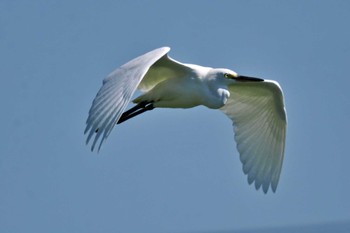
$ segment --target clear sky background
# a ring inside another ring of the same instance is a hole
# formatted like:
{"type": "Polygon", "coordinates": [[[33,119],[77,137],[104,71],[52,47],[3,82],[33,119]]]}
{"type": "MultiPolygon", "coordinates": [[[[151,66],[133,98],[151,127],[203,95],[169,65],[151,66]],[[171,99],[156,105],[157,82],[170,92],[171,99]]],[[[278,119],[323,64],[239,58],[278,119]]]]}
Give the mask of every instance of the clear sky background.
{"type": "Polygon", "coordinates": [[[350,1],[97,1],[15,1],[1,0],[0,5],[0,99],[1,103],[0,168],[0,232],[195,232],[200,233],[330,223],[350,220],[349,136],[350,102],[349,86],[350,48],[350,1]],[[180,61],[214,67],[227,67],[241,74],[277,80],[284,90],[289,121],[285,159],[277,192],[264,194],[248,184],[241,167],[230,120],[221,112],[199,107],[188,110],[172,109],[158,109],[119,125],[113,131],[99,154],[90,152],[90,148],[85,145],[84,127],[91,103],[102,83],[102,79],[113,70],[134,57],[161,46],[171,46],[170,56],[180,61]]]}

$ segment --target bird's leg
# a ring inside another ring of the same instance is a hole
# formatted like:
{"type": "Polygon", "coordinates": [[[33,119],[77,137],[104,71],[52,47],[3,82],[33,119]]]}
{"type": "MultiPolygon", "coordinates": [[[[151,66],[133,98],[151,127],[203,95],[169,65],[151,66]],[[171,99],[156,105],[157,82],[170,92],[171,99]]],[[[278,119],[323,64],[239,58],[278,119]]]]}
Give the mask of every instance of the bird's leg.
{"type": "Polygon", "coordinates": [[[120,119],[122,119],[122,118],[127,116],[140,109],[144,108],[149,102],[145,101],[143,101],[139,103],[130,109],[124,112],[121,117],[120,119]]]}
{"type": "Polygon", "coordinates": [[[125,112],[124,112],[118,121],[117,124],[119,124],[140,114],[146,111],[154,109],[153,102],[154,101],[150,102],[148,101],[144,101],[139,103],[138,104],[125,112]]]}

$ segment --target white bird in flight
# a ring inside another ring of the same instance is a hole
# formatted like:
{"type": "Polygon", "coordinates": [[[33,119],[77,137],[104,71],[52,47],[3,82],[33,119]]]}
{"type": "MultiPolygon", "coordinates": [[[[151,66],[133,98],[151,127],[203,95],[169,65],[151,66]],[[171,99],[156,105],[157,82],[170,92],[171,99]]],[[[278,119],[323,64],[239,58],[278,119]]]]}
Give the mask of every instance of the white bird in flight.
{"type": "Polygon", "coordinates": [[[271,185],[271,189],[275,192],[279,181],[284,155],[287,121],[283,93],[278,83],[274,81],[240,75],[230,69],[204,67],[197,65],[182,63],[168,57],[169,47],[162,47],[149,52],[130,61],[115,70],[103,80],[103,84],[93,101],[86,124],[85,134],[88,133],[86,143],[87,145],[94,136],[91,148],[92,152],[99,140],[99,151],[103,142],[107,139],[115,124],[119,124],[137,115],[155,108],[191,108],[196,106],[203,105],[211,109],[218,109],[225,113],[233,122],[236,143],[243,166],[243,171],[248,177],[248,184],[254,183],[257,190],[261,187],[266,194],[271,185]],[[144,93],[132,101],[137,105],[125,111],[136,89],[144,93]]]}

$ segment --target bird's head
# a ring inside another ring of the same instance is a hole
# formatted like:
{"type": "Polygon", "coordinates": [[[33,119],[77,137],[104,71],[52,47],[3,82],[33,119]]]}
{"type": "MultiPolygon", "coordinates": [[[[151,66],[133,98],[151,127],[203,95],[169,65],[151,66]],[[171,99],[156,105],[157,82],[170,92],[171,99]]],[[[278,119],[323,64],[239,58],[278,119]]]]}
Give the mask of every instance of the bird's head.
{"type": "Polygon", "coordinates": [[[216,69],[212,69],[209,73],[209,77],[213,78],[217,80],[223,80],[223,82],[227,82],[232,83],[232,81],[237,82],[248,82],[246,81],[255,82],[259,82],[264,81],[263,79],[252,77],[240,75],[233,71],[228,69],[218,68],[216,69]]]}

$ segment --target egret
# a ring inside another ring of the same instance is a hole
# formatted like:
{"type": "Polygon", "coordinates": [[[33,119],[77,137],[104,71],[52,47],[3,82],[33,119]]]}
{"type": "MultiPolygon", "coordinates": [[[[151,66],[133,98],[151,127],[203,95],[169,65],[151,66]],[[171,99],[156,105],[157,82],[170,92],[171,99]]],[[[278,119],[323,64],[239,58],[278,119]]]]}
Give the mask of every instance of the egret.
{"type": "Polygon", "coordinates": [[[182,63],[173,59],[168,56],[169,47],[162,47],[149,52],[130,61],[115,70],[103,80],[103,84],[92,103],[86,123],[85,135],[87,134],[86,145],[93,138],[91,149],[92,152],[99,141],[98,151],[116,125],[147,111],[157,108],[190,108],[201,105],[205,106],[211,109],[219,109],[232,120],[235,136],[236,146],[239,153],[243,168],[243,172],[247,175],[248,184],[254,183],[257,191],[261,188],[266,194],[270,186],[275,193],[279,180],[284,156],[287,120],[283,93],[279,84],[275,81],[240,75],[230,69],[205,67],[197,65],[182,63]],[[133,100],[134,106],[130,109],[125,111],[136,90],[139,90],[142,94],[133,100]]]}

